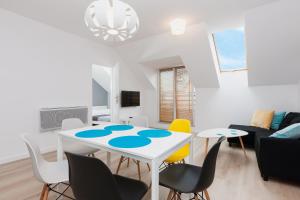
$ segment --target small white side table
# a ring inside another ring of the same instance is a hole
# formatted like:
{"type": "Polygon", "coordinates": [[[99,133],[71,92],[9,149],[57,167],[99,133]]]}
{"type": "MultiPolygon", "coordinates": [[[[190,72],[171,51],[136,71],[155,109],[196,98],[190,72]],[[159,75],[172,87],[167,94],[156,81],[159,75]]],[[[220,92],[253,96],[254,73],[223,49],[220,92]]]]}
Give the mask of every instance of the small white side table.
{"type": "Polygon", "coordinates": [[[209,129],[201,132],[197,134],[197,137],[204,138],[206,139],[205,146],[205,152],[207,155],[208,149],[209,139],[212,138],[218,138],[224,136],[227,138],[231,138],[238,137],[243,151],[246,158],[247,158],[246,152],[244,146],[242,138],[242,136],[248,135],[249,134],[245,131],[238,130],[234,129],[218,128],[216,129],[209,129]]]}

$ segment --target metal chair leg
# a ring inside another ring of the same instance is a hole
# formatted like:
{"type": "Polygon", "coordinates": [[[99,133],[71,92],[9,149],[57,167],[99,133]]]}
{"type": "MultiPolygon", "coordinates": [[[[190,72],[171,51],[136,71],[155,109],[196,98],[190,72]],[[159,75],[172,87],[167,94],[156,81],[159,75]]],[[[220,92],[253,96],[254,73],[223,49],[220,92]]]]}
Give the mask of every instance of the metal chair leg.
{"type": "Polygon", "coordinates": [[[55,184],[47,184],[47,190],[46,188],[43,200],[47,200],[48,199],[48,195],[50,191],[51,191],[59,195],[56,199],[57,200],[61,198],[59,197],[66,197],[68,199],[75,200],[74,198],[67,195],[65,193],[70,187],[70,185],[63,182],[55,184]],[[67,186],[65,190],[62,192],[57,191],[55,188],[59,185],[61,184],[65,185],[67,186]]]}

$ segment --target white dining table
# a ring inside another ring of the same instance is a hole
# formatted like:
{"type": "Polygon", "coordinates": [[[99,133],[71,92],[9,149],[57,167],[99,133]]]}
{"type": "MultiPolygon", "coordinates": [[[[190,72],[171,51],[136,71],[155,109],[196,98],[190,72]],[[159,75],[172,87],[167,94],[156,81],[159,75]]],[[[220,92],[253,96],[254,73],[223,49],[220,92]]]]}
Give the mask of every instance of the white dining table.
{"type": "Polygon", "coordinates": [[[190,144],[190,153],[187,162],[191,164],[193,163],[193,147],[192,134],[188,134],[179,132],[169,131],[173,134],[167,137],[155,138],[151,138],[151,143],[145,146],[136,148],[118,148],[110,145],[109,142],[111,139],[123,136],[139,136],[136,134],[140,131],[149,129],[151,128],[137,127],[133,127],[132,129],[123,131],[113,131],[112,134],[103,137],[91,138],[85,138],[77,137],[76,133],[87,130],[103,129],[107,126],[114,125],[118,124],[103,122],[96,126],[91,126],[78,129],[69,130],[63,131],[57,131],[58,135],[57,156],[57,160],[63,160],[63,139],[66,138],[89,146],[95,148],[102,150],[107,152],[107,163],[108,167],[111,167],[111,153],[117,153],[126,157],[145,162],[151,163],[151,178],[152,182],[151,187],[151,200],[159,200],[159,168],[162,162],[167,158],[174,152],[182,147],[187,144],[190,144]]]}

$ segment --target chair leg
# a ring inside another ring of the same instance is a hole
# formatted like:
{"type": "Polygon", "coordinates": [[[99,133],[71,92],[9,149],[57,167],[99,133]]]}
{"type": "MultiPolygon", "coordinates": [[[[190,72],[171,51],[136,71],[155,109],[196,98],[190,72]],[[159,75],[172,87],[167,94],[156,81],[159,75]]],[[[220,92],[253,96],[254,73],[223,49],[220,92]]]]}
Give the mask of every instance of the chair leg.
{"type": "Polygon", "coordinates": [[[119,161],[118,168],[117,166],[116,174],[118,174],[120,169],[120,167],[123,161],[124,157],[122,155],[119,161]]]}
{"type": "Polygon", "coordinates": [[[140,181],[141,181],[141,177],[140,166],[140,161],[137,161],[138,175],[140,181]]]}
{"type": "Polygon", "coordinates": [[[173,193],[171,200],[177,200],[177,195],[176,191],[172,191],[173,193]]]}
{"type": "Polygon", "coordinates": [[[181,193],[176,192],[176,200],[181,200],[181,193]]]}
{"type": "Polygon", "coordinates": [[[210,198],[209,194],[207,190],[204,190],[204,195],[205,193],[206,200],[210,200],[210,198]]]}
{"type": "Polygon", "coordinates": [[[174,194],[173,190],[170,190],[169,194],[168,195],[167,200],[171,200],[173,196],[173,192],[174,194]]]}
{"type": "Polygon", "coordinates": [[[127,167],[128,169],[130,162],[130,158],[128,158],[127,167]]]}
{"type": "Polygon", "coordinates": [[[194,199],[197,200],[199,200],[198,194],[196,192],[194,195],[194,199]]]}
{"type": "Polygon", "coordinates": [[[147,163],[148,170],[151,171],[151,169],[149,163],[147,163]]]}
{"type": "Polygon", "coordinates": [[[48,200],[49,191],[49,187],[47,186],[45,190],[44,197],[43,195],[43,200],[48,200]]]}
{"type": "Polygon", "coordinates": [[[40,197],[40,200],[43,200],[46,189],[48,187],[47,184],[44,184],[43,187],[40,197]]]}

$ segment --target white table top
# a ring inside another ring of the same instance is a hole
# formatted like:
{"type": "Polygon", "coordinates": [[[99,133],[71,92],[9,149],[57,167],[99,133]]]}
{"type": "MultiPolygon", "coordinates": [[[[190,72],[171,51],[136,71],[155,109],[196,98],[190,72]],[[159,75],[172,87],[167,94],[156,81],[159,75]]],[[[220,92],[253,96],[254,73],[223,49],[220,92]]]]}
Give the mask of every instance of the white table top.
{"type": "Polygon", "coordinates": [[[197,137],[206,138],[218,138],[224,136],[228,138],[238,137],[248,135],[248,132],[234,129],[221,128],[218,128],[214,129],[209,129],[201,132],[197,134],[197,137]]]}
{"type": "Polygon", "coordinates": [[[58,131],[58,134],[69,139],[73,139],[80,142],[86,143],[93,147],[101,149],[101,148],[115,150],[116,152],[125,153],[132,155],[136,155],[143,158],[150,160],[163,157],[167,153],[172,153],[174,149],[178,149],[178,147],[182,147],[192,139],[192,134],[188,134],[184,133],[169,131],[173,133],[170,136],[161,138],[151,138],[151,143],[147,146],[136,148],[117,148],[112,146],[108,143],[111,139],[122,136],[138,136],[137,133],[138,131],[150,129],[151,128],[137,127],[132,128],[134,129],[123,131],[113,131],[113,133],[107,136],[95,138],[84,138],[76,137],[75,134],[81,131],[88,130],[98,129],[102,129],[106,126],[112,125],[116,125],[116,124],[105,122],[101,122],[101,124],[96,126],[80,128],[81,129],[76,129],[64,131],[58,131]]]}

